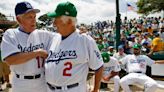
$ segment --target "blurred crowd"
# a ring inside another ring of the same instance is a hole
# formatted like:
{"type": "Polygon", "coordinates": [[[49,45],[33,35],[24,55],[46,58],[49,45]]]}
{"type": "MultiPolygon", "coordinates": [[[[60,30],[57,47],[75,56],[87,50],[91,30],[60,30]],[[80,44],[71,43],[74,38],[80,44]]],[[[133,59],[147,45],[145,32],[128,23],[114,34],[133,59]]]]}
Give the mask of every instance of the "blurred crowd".
{"type": "MultiPolygon", "coordinates": [[[[134,18],[135,19],[129,19],[129,21],[126,17],[122,20],[121,21],[121,25],[120,36],[121,34],[120,40],[120,44],[123,48],[125,53],[127,54],[131,54],[133,45],[137,43],[142,45],[142,54],[145,54],[149,56],[153,55],[155,53],[159,54],[163,54],[164,48],[164,18],[158,17],[139,17],[138,19],[134,18]]],[[[82,24],[79,26],[78,26],[82,33],[83,32],[84,32],[92,36],[96,41],[101,52],[102,51],[108,51],[112,56],[115,51],[116,51],[115,46],[116,40],[116,30],[115,23],[112,21],[104,21],[100,22],[92,23],[90,26],[82,24]]]]}

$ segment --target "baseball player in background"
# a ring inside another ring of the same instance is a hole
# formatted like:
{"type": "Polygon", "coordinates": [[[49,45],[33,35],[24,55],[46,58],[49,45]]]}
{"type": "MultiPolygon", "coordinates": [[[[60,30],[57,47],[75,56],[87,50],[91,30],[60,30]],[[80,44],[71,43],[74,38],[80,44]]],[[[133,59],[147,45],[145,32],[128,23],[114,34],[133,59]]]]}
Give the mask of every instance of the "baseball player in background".
{"type": "Polygon", "coordinates": [[[36,30],[36,14],[41,10],[35,9],[33,8],[30,3],[26,2],[21,2],[16,4],[15,10],[16,18],[19,25],[19,27],[14,29],[9,29],[5,32],[3,37],[1,46],[2,54],[2,59],[10,66],[13,78],[12,83],[12,92],[46,92],[45,72],[44,63],[45,58],[47,58],[48,54],[46,50],[47,50],[50,42],[53,36],[50,32],[41,30],[36,30]]]}
{"type": "MultiPolygon", "coordinates": [[[[119,45],[118,48],[118,52],[114,53],[113,57],[117,59],[118,61],[127,55],[126,54],[124,51],[124,46],[123,45],[119,45]]],[[[119,74],[120,77],[124,77],[122,76],[126,75],[126,65],[120,65],[121,69],[120,73],[119,74]]]]}
{"type": "Polygon", "coordinates": [[[118,48],[118,52],[116,53],[114,53],[113,57],[119,60],[127,55],[126,54],[125,52],[124,54],[124,46],[123,45],[119,45],[118,48]]]}
{"type": "Polygon", "coordinates": [[[85,34],[86,33],[80,34],[78,30],[77,28],[76,30],[76,25],[77,19],[76,21],[77,12],[76,7],[70,2],[63,2],[58,4],[56,10],[53,12],[48,14],[49,17],[54,18],[53,25],[57,27],[57,32],[58,32],[62,35],[61,42],[58,47],[54,48],[53,43],[50,48],[50,52],[45,64],[45,66],[46,72],[45,70],[46,79],[48,87],[48,92],[87,92],[87,76],[90,68],[95,71],[95,78],[94,87],[92,92],[98,92],[102,76],[103,66],[103,61],[99,51],[94,40],[90,36],[85,34]]]}
{"type": "Polygon", "coordinates": [[[124,64],[128,65],[125,67],[128,69],[126,69],[129,74],[125,76],[122,78],[121,78],[120,82],[121,86],[125,92],[132,92],[129,87],[129,85],[136,83],[138,83],[144,85],[145,92],[155,92],[155,89],[156,91],[158,85],[157,82],[145,74],[146,70],[146,66],[148,65],[151,66],[151,65],[156,63],[161,64],[163,64],[164,62],[160,61],[155,61],[149,58],[148,56],[144,55],[140,55],[141,45],[137,44],[136,43],[133,47],[133,53],[132,55],[128,55],[121,59],[120,62],[121,64],[126,65],[124,64]]]}
{"type": "Polygon", "coordinates": [[[110,55],[107,57],[109,57],[109,61],[108,62],[104,62],[104,70],[102,80],[102,82],[106,83],[110,81],[111,80],[115,81],[114,82],[114,92],[119,92],[120,85],[119,84],[120,81],[119,72],[121,70],[120,65],[117,59],[113,57],[110,57],[110,55]]]}

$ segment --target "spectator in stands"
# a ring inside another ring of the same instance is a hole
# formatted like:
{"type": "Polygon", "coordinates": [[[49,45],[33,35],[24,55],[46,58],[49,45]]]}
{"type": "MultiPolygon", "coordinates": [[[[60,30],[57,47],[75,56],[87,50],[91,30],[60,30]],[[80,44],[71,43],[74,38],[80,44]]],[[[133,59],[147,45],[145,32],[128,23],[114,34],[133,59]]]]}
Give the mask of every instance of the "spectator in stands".
{"type": "Polygon", "coordinates": [[[87,33],[87,28],[83,25],[82,24],[79,28],[80,32],[80,34],[85,33],[87,33]]]}
{"type": "Polygon", "coordinates": [[[130,49],[128,42],[128,41],[125,36],[122,36],[120,42],[120,44],[124,46],[124,52],[127,54],[131,54],[130,49]]]}
{"type": "Polygon", "coordinates": [[[104,44],[103,46],[102,40],[99,39],[101,38],[98,38],[97,43],[97,45],[100,51],[102,51],[104,48],[104,44]]]}
{"type": "Polygon", "coordinates": [[[108,49],[108,54],[111,56],[113,56],[114,52],[115,54],[114,47],[113,46],[109,46],[108,49]]]}
{"type": "Polygon", "coordinates": [[[132,34],[129,39],[128,44],[130,49],[130,53],[132,53],[132,48],[134,44],[136,44],[135,40],[136,42],[135,38],[137,37],[133,34],[132,34]]]}
{"type": "Polygon", "coordinates": [[[160,28],[164,27],[164,19],[160,19],[159,26],[160,28]]]}
{"type": "Polygon", "coordinates": [[[144,33],[143,34],[143,38],[141,42],[141,44],[145,43],[146,42],[149,47],[151,46],[151,42],[152,42],[151,38],[148,37],[148,34],[150,33],[146,32],[144,33]]]}
{"type": "Polygon", "coordinates": [[[157,31],[158,29],[158,24],[156,20],[153,20],[152,23],[152,29],[153,31],[157,31]]]}
{"type": "Polygon", "coordinates": [[[113,30],[109,30],[108,39],[109,45],[112,46],[114,45],[114,35],[112,31],[113,30]]]}
{"type": "Polygon", "coordinates": [[[143,54],[147,54],[146,55],[150,52],[150,46],[148,42],[146,41],[142,43],[141,53],[143,54]]]}
{"type": "Polygon", "coordinates": [[[109,44],[106,38],[104,38],[102,44],[104,45],[104,49],[106,49],[107,50],[109,46],[109,44]]]}
{"type": "Polygon", "coordinates": [[[149,54],[148,55],[150,56],[154,54],[152,53],[156,54],[163,53],[164,49],[164,44],[161,37],[160,36],[158,32],[156,32],[155,34],[154,32],[155,37],[152,42],[151,50],[149,54]]]}
{"type": "Polygon", "coordinates": [[[160,29],[161,37],[164,43],[164,25],[163,26],[162,25],[160,29]]]}
{"type": "Polygon", "coordinates": [[[147,32],[148,32],[152,35],[153,34],[153,30],[151,26],[152,25],[148,25],[148,27],[147,32]]]}

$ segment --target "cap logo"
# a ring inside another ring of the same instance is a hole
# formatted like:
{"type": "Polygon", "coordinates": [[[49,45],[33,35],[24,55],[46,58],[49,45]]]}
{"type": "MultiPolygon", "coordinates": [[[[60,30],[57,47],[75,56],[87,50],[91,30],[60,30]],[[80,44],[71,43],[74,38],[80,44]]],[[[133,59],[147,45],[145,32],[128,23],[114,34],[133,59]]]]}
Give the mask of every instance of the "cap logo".
{"type": "Polygon", "coordinates": [[[69,15],[69,12],[66,11],[65,14],[68,15],[69,15]]]}
{"type": "Polygon", "coordinates": [[[29,3],[25,3],[27,8],[32,8],[32,7],[29,3]]]}

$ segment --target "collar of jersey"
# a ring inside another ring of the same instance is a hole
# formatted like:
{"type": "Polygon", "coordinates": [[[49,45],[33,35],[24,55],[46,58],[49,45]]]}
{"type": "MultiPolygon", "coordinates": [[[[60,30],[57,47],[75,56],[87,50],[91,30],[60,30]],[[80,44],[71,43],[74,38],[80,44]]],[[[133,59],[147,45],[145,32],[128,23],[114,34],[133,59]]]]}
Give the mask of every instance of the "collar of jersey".
{"type": "Polygon", "coordinates": [[[24,33],[29,34],[32,32],[26,32],[20,27],[19,26],[18,30],[24,33]]]}
{"type": "Polygon", "coordinates": [[[72,38],[70,37],[77,33],[75,30],[74,32],[68,35],[69,36],[65,36],[63,37],[62,35],[62,40],[65,40],[67,38],[72,38]]]}

